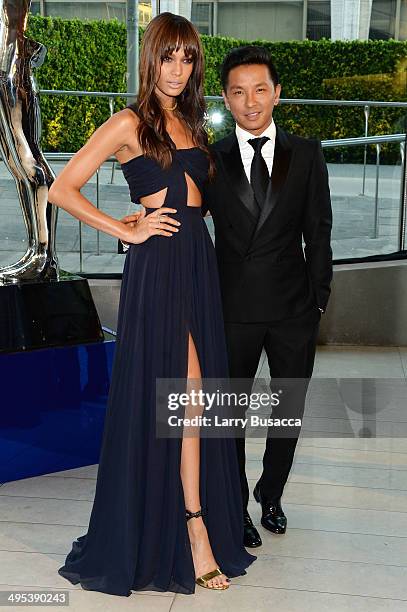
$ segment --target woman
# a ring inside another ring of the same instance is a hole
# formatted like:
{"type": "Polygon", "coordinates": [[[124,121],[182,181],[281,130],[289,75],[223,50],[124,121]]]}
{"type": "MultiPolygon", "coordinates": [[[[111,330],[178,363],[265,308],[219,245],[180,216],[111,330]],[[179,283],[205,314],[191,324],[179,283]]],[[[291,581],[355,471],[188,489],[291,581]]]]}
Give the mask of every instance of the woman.
{"type": "Polygon", "coordinates": [[[195,583],[208,588],[225,590],[229,585],[229,577],[245,574],[245,568],[255,559],[243,547],[241,495],[234,439],[201,438],[197,435],[174,439],[156,438],[155,407],[155,378],[186,378],[199,381],[204,377],[228,377],[228,368],[215,251],[200,211],[203,183],[213,171],[204,130],[203,55],[198,32],[186,18],[164,12],[153,19],[145,30],[140,56],[140,89],[136,103],[115,114],[98,129],[58,176],[49,193],[50,200],[88,224],[130,244],[124,267],[120,299],[116,347],[95,494],[88,532],[75,541],[59,574],[84,588],[119,595],[130,595],[131,590],[150,590],[195,593],[195,583]],[[143,204],[147,213],[133,224],[115,220],[94,207],[79,191],[100,165],[113,153],[118,158],[134,201],[143,204]]]}

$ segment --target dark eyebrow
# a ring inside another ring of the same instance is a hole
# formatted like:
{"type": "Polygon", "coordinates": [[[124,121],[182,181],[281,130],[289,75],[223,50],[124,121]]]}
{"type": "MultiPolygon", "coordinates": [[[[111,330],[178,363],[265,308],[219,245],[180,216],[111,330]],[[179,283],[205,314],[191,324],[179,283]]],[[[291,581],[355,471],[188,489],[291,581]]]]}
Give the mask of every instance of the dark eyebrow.
{"type": "MultiPolygon", "coordinates": [[[[187,55],[185,52],[183,52],[182,59],[192,58],[192,54],[187,55]]],[[[174,55],[175,55],[175,50],[170,53],[169,52],[164,55],[164,57],[170,57],[174,55]]]]}
{"type": "MultiPolygon", "coordinates": [[[[244,87],[240,85],[234,85],[230,86],[230,89],[243,89],[244,87]]],[[[258,87],[263,85],[267,85],[267,83],[265,82],[262,82],[255,84],[255,87],[258,87]]]]}

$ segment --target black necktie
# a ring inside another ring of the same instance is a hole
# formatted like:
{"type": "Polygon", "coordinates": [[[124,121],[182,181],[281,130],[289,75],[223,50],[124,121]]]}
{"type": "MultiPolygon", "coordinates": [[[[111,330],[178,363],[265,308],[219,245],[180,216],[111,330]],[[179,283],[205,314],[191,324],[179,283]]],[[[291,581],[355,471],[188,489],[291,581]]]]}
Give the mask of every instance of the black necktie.
{"type": "Polygon", "coordinates": [[[261,150],[266,141],[271,140],[266,136],[247,140],[254,150],[254,155],[251,166],[250,175],[250,180],[259,209],[261,210],[265,201],[266,194],[269,181],[269,174],[267,165],[261,153],[261,150]]]}

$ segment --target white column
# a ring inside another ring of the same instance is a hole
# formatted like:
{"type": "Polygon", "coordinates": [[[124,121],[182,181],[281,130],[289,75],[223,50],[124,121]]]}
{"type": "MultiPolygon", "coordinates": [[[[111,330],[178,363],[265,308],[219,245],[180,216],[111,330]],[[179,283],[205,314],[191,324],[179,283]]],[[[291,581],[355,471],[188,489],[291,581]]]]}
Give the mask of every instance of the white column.
{"type": "Polygon", "coordinates": [[[212,35],[216,36],[218,32],[218,0],[214,0],[214,2],[212,6],[213,8],[213,16],[212,14],[213,19],[212,24],[212,35]]]}
{"type": "Polygon", "coordinates": [[[308,0],[303,0],[303,19],[302,34],[302,38],[304,41],[307,37],[307,29],[308,9],[308,0]]]}
{"type": "MultiPolygon", "coordinates": [[[[127,70],[126,74],[127,82],[127,93],[137,93],[139,84],[138,79],[139,51],[139,32],[138,9],[138,0],[127,0],[126,7],[127,42],[127,70]]],[[[128,102],[134,102],[134,99],[128,97],[128,102]]]]}
{"type": "Polygon", "coordinates": [[[401,14],[401,0],[397,0],[396,7],[395,28],[395,34],[394,36],[395,40],[399,40],[400,36],[401,14]]]}
{"type": "Polygon", "coordinates": [[[370,22],[372,6],[372,0],[331,0],[331,36],[332,40],[367,40],[369,35],[370,22]]]}

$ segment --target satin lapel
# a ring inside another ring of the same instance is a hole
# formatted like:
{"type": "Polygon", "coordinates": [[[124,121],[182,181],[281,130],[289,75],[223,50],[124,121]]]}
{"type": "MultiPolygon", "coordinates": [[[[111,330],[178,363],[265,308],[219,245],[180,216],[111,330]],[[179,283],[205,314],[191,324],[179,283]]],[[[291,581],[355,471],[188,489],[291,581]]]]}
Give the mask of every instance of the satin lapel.
{"type": "Polygon", "coordinates": [[[254,221],[257,221],[258,211],[257,203],[255,201],[253,191],[245,173],[236,136],[234,136],[230,150],[220,152],[223,162],[225,170],[225,173],[230,182],[230,185],[236,196],[244,205],[253,217],[254,221]]]}
{"type": "Polygon", "coordinates": [[[275,146],[271,179],[268,186],[265,202],[260,215],[254,235],[255,239],[257,234],[276,206],[287,176],[292,154],[290,144],[285,134],[281,129],[277,127],[275,146]]]}

